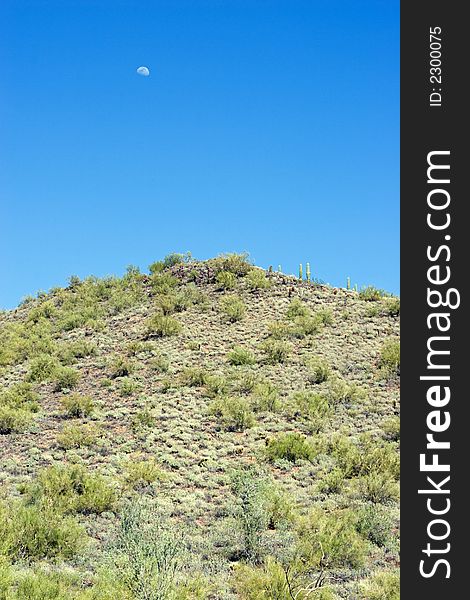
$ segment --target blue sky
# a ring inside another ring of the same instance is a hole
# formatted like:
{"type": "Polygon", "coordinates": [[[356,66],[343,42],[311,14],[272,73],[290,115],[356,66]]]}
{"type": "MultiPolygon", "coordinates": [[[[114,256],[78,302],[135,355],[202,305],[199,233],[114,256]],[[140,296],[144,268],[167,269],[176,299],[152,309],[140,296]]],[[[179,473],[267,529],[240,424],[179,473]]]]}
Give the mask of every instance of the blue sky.
{"type": "Polygon", "coordinates": [[[399,3],[395,0],[348,1],[344,0],[172,0],[165,1],[73,0],[2,0],[0,7],[0,282],[0,307],[13,307],[25,295],[65,283],[69,276],[121,274],[130,263],[144,268],[170,251],[190,251],[200,259],[226,251],[249,251],[258,266],[281,265],[285,272],[297,272],[299,262],[311,264],[313,275],[335,285],[344,285],[347,276],[360,285],[372,284],[398,293],[399,282],[399,3]],[[135,74],[139,65],[150,67],[150,78],[135,74]]]}

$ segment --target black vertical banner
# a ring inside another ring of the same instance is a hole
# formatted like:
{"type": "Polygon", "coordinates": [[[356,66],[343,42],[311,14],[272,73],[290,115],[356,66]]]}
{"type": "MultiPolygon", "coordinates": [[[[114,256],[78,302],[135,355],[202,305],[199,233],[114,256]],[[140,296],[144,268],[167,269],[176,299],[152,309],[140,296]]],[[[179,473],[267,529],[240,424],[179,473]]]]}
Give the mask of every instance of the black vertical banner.
{"type": "Polygon", "coordinates": [[[429,0],[425,2],[403,2],[401,6],[401,248],[402,350],[401,367],[402,389],[402,576],[401,597],[410,600],[470,597],[467,583],[470,572],[468,554],[470,491],[470,471],[467,460],[470,456],[469,394],[464,386],[464,376],[470,372],[470,355],[467,340],[469,330],[466,310],[470,272],[470,231],[465,215],[470,203],[465,185],[469,179],[467,140],[469,136],[468,102],[466,98],[469,76],[468,24],[464,16],[465,3],[429,0]]]}

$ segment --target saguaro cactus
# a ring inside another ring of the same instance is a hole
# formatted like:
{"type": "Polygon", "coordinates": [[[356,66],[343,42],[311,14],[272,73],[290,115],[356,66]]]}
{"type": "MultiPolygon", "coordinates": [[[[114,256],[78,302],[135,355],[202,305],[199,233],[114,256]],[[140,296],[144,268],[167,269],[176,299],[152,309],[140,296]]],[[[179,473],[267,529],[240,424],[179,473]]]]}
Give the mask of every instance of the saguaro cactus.
{"type": "Polygon", "coordinates": [[[347,277],[347,290],[350,290],[351,288],[351,286],[350,277],[347,277]]]}
{"type": "Polygon", "coordinates": [[[301,262],[299,265],[299,279],[302,280],[303,278],[303,267],[301,262]]]}
{"type": "Polygon", "coordinates": [[[309,283],[311,280],[311,274],[310,267],[310,263],[306,263],[306,278],[309,283]]]}

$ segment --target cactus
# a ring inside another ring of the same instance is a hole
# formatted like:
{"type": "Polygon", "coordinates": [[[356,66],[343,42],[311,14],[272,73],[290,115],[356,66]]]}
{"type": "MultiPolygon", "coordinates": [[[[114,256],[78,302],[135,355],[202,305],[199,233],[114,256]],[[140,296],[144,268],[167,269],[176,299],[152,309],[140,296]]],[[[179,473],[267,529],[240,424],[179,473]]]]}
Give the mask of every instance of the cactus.
{"type": "Polygon", "coordinates": [[[351,288],[351,286],[350,277],[347,277],[347,290],[350,290],[351,288]]]}
{"type": "Polygon", "coordinates": [[[268,272],[271,273],[273,272],[273,268],[271,264],[268,268],[268,272]]]}
{"type": "Polygon", "coordinates": [[[303,267],[301,262],[299,265],[299,279],[302,280],[303,278],[303,267]]]}
{"type": "Polygon", "coordinates": [[[281,273],[282,271],[281,265],[278,265],[278,272],[281,273]]]}
{"type": "Polygon", "coordinates": [[[358,292],[358,287],[357,282],[354,286],[354,291],[358,292]]]}
{"type": "Polygon", "coordinates": [[[311,274],[310,267],[310,263],[306,263],[306,278],[309,283],[311,280],[311,274]]]}

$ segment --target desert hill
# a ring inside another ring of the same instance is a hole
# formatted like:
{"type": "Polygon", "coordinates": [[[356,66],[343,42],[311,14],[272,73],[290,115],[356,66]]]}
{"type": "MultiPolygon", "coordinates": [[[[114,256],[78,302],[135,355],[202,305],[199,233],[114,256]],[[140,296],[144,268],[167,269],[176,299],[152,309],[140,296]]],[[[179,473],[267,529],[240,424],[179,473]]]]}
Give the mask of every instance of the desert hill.
{"type": "Polygon", "coordinates": [[[399,300],[371,287],[358,292],[326,286],[252,266],[245,255],[224,255],[204,262],[173,254],[151,265],[148,275],[131,266],[121,278],[70,278],[69,285],[26,299],[18,308],[0,313],[0,434],[2,488],[0,502],[0,599],[40,600],[293,599],[398,599],[399,355],[399,300]]]}

